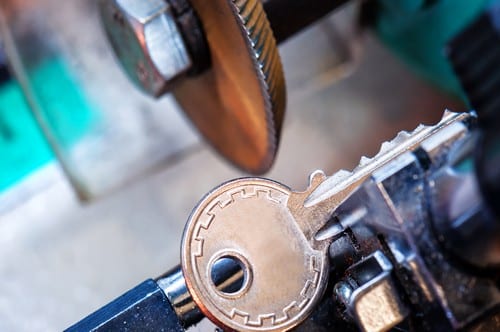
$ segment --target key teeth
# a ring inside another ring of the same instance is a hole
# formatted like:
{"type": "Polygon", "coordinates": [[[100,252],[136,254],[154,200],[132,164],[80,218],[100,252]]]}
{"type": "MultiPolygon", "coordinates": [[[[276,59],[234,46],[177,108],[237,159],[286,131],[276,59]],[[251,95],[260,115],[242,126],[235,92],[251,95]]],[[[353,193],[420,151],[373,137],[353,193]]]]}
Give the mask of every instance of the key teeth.
{"type": "Polygon", "coordinates": [[[445,109],[444,113],[443,114],[442,118],[440,122],[441,122],[446,119],[446,118],[454,115],[458,113],[452,111],[448,109],[445,109]]]}
{"type": "Polygon", "coordinates": [[[373,157],[376,158],[382,155],[393,148],[396,145],[392,143],[394,142],[392,141],[386,141],[382,143],[378,153],[373,157]]]}
{"type": "Polygon", "coordinates": [[[325,187],[334,188],[340,184],[350,176],[373,162],[376,163],[378,158],[382,157],[385,154],[399,145],[410,139],[415,135],[421,132],[440,125],[445,124],[452,120],[460,114],[449,110],[445,110],[439,123],[432,125],[419,124],[413,131],[402,131],[398,133],[394,139],[382,143],[379,150],[376,155],[370,158],[365,156],[361,157],[359,164],[350,172],[345,170],[341,170],[335,173],[330,177],[326,179],[322,185],[318,187],[319,191],[313,192],[305,199],[304,204],[305,207],[311,207],[325,200],[326,195],[332,196],[336,193],[336,189],[329,189],[325,187]]]}
{"type": "MultiPolygon", "coordinates": [[[[397,134],[395,138],[389,141],[383,142],[379,151],[374,157],[370,159],[371,160],[378,157],[383,154],[392,149],[396,146],[404,142],[411,137],[417,133],[422,131],[432,126],[420,124],[412,131],[401,131],[397,134]]],[[[448,117],[452,116],[457,113],[446,110],[445,111],[442,118],[439,123],[446,121],[448,117]]],[[[363,166],[366,161],[362,159],[361,163],[360,161],[360,166],[363,166]]]]}
{"type": "MultiPolygon", "coordinates": [[[[431,127],[433,127],[428,125],[420,124],[412,131],[401,131],[397,134],[395,138],[389,141],[382,142],[379,152],[372,158],[362,157],[359,164],[354,171],[364,166],[372,161],[376,158],[384,154],[398,145],[404,142],[411,137],[416,134],[422,131],[431,127]]],[[[445,109],[441,119],[436,125],[445,123],[449,118],[459,114],[448,109],[445,109]]]]}
{"type": "Polygon", "coordinates": [[[457,115],[459,113],[449,110],[450,109],[445,109],[441,118],[437,124],[431,125],[420,124],[412,131],[408,133],[410,136],[415,134],[421,131],[434,126],[445,123],[449,118],[457,115]]]}
{"type": "MultiPolygon", "coordinates": [[[[382,142],[380,149],[374,157],[370,158],[363,156],[360,161],[358,166],[353,170],[355,171],[369,163],[374,159],[384,154],[398,145],[404,142],[411,137],[417,133],[422,131],[433,126],[420,124],[412,131],[401,131],[397,134],[395,138],[389,141],[382,142]]],[[[449,118],[459,114],[448,109],[445,109],[441,119],[436,125],[446,122],[449,118]]]]}
{"type": "Polygon", "coordinates": [[[365,157],[367,156],[362,156],[359,162],[358,166],[356,166],[352,172],[356,172],[358,169],[362,168],[367,165],[373,161],[373,158],[365,157]]]}
{"type": "Polygon", "coordinates": [[[394,140],[393,138],[393,144],[399,144],[403,142],[408,139],[411,135],[409,132],[405,131],[400,131],[395,138],[394,140]]]}
{"type": "Polygon", "coordinates": [[[369,158],[365,156],[362,156],[359,163],[359,166],[363,166],[371,162],[372,158],[369,158]]]}
{"type": "Polygon", "coordinates": [[[427,126],[423,124],[419,124],[415,130],[414,129],[414,133],[419,132],[425,129],[426,127],[427,129],[427,126]]]}

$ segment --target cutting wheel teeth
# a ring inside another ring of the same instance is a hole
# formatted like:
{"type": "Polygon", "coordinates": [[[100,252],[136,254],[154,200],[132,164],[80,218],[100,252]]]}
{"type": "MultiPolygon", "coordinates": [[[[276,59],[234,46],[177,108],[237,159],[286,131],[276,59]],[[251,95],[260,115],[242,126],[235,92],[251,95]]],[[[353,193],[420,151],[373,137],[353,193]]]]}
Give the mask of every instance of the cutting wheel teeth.
{"type": "MultiPolygon", "coordinates": [[[[268,95],[269,107],[274,110],[268,120],[269,128],[275,132],[274,121],[280,121],[286,104],[286,95],[284,77],[281,61],[274,36],[262,5],[259,0],[234,0],[233,5],[237,12],[240,20],[243,22],[243,27],[249,39],[251,50],[254,54],[256,62],[255,64],[258,69],[263,80],[262,84],[265,88],[268,95]]],[[[276,146],[278,142],[274,142],[276,146]]]]}

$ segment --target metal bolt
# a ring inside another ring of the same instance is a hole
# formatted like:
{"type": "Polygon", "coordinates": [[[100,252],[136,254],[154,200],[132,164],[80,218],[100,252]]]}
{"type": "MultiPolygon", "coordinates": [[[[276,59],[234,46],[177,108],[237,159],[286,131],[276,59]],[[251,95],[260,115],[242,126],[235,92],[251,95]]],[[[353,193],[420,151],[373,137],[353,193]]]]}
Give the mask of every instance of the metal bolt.
{"type": "Polygon", "coordinates": [[[343,304],[346,308],[349,306],[351,298],[353,292],[353,288],[346,282],[345,281],[341,281],[334,285],[334,294],[335,298],[343,304]]]}
{"type": "Polygon", "coordinates": [[[112,46],[122,65],[130,78],[143,90],[149,94],[157,97],[170,90],[174,81],[185,75],[192,66],[193,62],[189,53],[182,35],[178,27],[170,5],[166,0],[101,0],[100,5],[103,24],[112,46]]]}

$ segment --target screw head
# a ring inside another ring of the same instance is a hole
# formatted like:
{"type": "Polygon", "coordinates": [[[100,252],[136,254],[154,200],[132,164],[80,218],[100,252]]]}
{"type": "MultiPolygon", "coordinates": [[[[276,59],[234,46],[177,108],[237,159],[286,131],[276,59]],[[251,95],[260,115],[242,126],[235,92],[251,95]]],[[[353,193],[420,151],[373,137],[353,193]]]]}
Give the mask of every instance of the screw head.
{"type": "Polygon", "coordinates": [[[192,61],[180,31],[176,23],[170,7],[166,0],[101,0],[99,3],[103,24],[109,40],[122,66],[131,80],[141,89],[152,96],[158,97],[169,91],[176,80],[185,75],[192,65],[192,61]]]}

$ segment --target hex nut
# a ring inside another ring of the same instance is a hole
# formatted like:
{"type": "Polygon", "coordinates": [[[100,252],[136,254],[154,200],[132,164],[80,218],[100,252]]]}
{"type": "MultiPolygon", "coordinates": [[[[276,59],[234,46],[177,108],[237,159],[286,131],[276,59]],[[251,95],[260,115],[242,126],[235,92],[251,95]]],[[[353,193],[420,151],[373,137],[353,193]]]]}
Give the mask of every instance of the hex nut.
{"type": "Polygon", "coordinates": [[[185,75],[192,65],[192,60],[168,3],[164,0],[101,0],[99,4],[104,28],[115,53],[128,76],[140,89],[153,96],[158,97],[169,91],[176,80],[185,75]]]}

